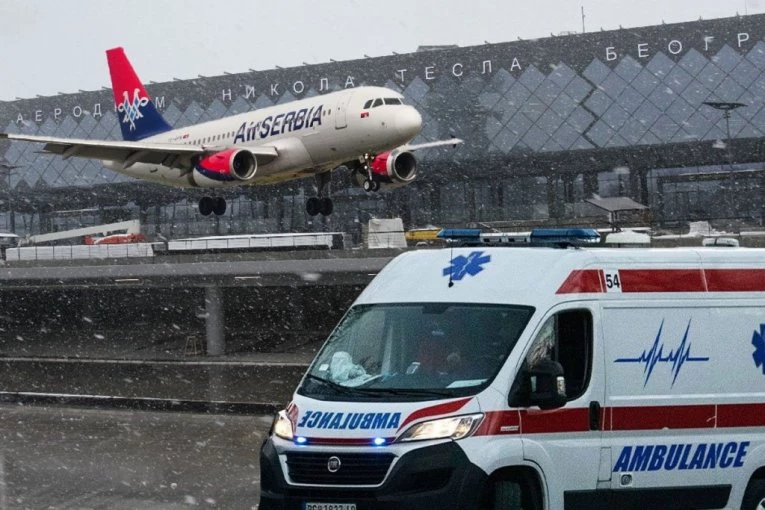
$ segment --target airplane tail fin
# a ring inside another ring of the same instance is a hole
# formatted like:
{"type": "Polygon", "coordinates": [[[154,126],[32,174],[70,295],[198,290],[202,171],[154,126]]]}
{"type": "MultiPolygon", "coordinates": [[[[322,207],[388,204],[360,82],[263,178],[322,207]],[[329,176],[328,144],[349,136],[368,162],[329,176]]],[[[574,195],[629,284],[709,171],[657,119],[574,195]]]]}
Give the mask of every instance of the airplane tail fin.
{"type": "Polygon", "coordinates": [[[115,103],[123,137],[127,141],[137,141],[172,129],[156,108],[121,47],[116,47],[106,51],[107,59],[110,72],[115,103]]]}

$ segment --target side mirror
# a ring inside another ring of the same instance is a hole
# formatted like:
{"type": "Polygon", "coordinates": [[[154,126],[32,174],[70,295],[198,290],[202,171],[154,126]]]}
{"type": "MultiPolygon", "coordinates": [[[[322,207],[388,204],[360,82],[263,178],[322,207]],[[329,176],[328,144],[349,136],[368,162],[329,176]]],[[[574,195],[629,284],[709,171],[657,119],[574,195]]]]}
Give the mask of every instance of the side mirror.
{"type": "Polygon", "coordinates": [[[535,366],[528,369],[525,374],[530,391],[529,396],[529,404],[538,406],[542,409],[552,409],[563,407],[566,402],[566,387],[564,373],[562,366],[556,361],[545,359],[539,361],[535,366]]]}

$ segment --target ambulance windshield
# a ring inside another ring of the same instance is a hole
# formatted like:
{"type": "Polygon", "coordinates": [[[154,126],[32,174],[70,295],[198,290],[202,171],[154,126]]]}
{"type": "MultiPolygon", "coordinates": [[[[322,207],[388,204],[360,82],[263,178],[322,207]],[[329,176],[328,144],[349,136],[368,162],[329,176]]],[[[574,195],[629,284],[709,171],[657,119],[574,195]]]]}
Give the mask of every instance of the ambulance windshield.
{"type": "Polygon", "coordinates": [[[531,307],[438,303],[416,303],[412,304],[380,304],[355,306],[344,317],[315,359],[298,391],[302,394],[320,399],[373,400],[382,398],[400,400],[418,400],[475,394],[487,385],[497,373],[518,339],[533,311],[531,307]]]}

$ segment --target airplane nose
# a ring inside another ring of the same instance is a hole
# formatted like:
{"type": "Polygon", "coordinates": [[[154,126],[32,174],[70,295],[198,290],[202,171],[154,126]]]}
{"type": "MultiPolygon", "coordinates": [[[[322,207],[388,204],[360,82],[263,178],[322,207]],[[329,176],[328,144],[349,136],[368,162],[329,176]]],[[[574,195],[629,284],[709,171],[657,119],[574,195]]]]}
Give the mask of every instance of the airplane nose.
{"type": "Polygon", "coordinates": [[[419,133],[422,127],[422,118],[419,112],[414,107],[406,107],[396,114],[396,128],[399,134],[409,139],[416,137],[419,133]]]}

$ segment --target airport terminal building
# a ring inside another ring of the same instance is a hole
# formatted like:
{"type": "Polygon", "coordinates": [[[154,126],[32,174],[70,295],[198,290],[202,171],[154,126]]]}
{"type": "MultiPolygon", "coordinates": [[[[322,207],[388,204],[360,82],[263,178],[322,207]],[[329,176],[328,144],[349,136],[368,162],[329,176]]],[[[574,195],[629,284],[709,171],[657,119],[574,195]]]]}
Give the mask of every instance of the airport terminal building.
{"type": "MultiPolygon", "coordinates": [[[[179,127],[335,90],[374,84],[397,90],[422,113],[424,128],[416,143],[458,136],[466,142],[456,148],[431,149],[419,154],[419,178],[410,186],[383,193],[368,193],[351,183],[347,172],[334,172],[332,185],[335,213],[327,218],[307,216],[304,201],[315,192],[313,178],[260,187],[243,187],[225,191],[230,206],[223,217],[202,217],[195,206],[203,190],[182,190],[139,181],[111,172],[96,161],[39,154],[40,145],[0,141],[0,229],[30,234],[139,218],[150,240],[159,233],[168,238],[199,235],[326,230],[355,233],[369,218],[402,217],[407,228],[517,222],[560,224],[603,214],[585,202],[587,198],[624,196],[649,207],[653,225],[673,228],[693,220],[711,220],[723,227],[742,228],[761,225],[765,216],[765,14],[738,17],[486,44],[482,46],[421,48],[416,53],[158,83],[142,75],[160,111],[172,126],[179,127]]],[[[65,137],[118,139],[120,131],[110,89],[0,102],[0,131],[65,137]]]]}

